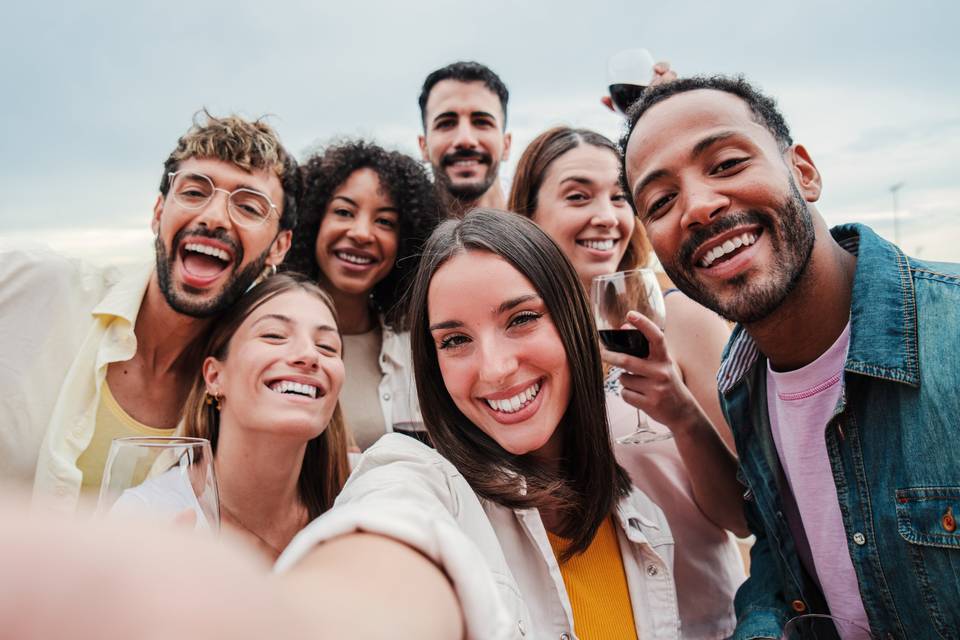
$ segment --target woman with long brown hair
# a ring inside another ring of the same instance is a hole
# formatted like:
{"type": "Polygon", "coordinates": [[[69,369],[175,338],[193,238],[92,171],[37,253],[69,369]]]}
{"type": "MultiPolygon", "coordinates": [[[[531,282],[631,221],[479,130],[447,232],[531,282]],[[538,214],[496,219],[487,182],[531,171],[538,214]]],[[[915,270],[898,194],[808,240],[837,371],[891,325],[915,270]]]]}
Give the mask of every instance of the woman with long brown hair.
{"type": "MultiPolygon", "coordinates": [[[[614,369],[607,377],[607,411],[614,436],[628,435],[636,426],[636,408],[648,415],[658,429],[670,429],[674,438],[643,444],[615,444],[614,451],[634,483],[663,508],[677,542],[676,583],[685,638],[726,638],[734,631],[733,596],[745,577],[738,549],[727,530],[746,536],[742,504],[742,486],[737,482],[732,436],[720,410],[716,386],[716,374],[729,329],[720,318],[671,287],[665,290],[666,326],[663,331],[644,318],[637,319],[650,342],[661,345],[630,374],[614,369]]],[[[619,180],[619,152],[613,142],[595,131],[556,126],[531,141],[518,163],[509,200],[510,209],[533,220],[560,246],[575,268],[586,292],[595,276],[648,266],[652,251],[619,180]]]]}
{"type": "Polygon", "coordinates": [[[412,290],[411,340],[418,392],[426,426],[436,451],[412,439],[389,434],[367,450],[333,508],[296,537],[277,565],[283,571],[309,555],[323,557],[325,545],[315,543],[359,531],[379,534],[414,548],[442,568],[453,584],[465,620],[467,637],[598,638],[678,638],[679,624],[673,578],[673,540],[662,512],[628,478],[613,457],[606,417],[601,361],[590,310],[574,270],[555,244],[537,226],[519,216],[495,210],[473,210],[462,219],[443,222],[428,240],[412,290]]]}
{"type": "MultiPolygon", "coordinates": [[[[332,506],[348,475],[347,436],[337,401],[344,378],[341,343],[332,299],[312,281],[295,273],[270,276],[245,294],[216,324],[204,348],[202,365],[185,404],[182,435],[210,440],[219,489],[221,526],[273,561],[298,531],[332,506]]],[[[125,511],[190,507],[190,490],[182,491],[174,480],[163,475],[123,494],[119,507],[125,511]]]]}

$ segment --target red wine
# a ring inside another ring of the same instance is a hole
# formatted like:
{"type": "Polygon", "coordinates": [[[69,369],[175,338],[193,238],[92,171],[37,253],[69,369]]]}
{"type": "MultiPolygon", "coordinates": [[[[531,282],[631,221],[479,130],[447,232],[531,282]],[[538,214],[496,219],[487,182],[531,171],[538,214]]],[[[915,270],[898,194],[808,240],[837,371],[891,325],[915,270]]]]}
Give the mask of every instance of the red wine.
{"type": "Polygon", "coordinates": [[[599,330],[601,340],[606,347],[611,350],[641,358],[646,358],[649,354],[649,344],[643,333],[637,330],[629,330],[618,329],[614,330],[599,330]]]}
{"type": "Polygon", "coordinates": [[[613,84],[608,87],[610,98],[614,104],[622,113],[626,113],[628,109],[635,101],[639,100],[646,87],[633,84],[613,84]]]}

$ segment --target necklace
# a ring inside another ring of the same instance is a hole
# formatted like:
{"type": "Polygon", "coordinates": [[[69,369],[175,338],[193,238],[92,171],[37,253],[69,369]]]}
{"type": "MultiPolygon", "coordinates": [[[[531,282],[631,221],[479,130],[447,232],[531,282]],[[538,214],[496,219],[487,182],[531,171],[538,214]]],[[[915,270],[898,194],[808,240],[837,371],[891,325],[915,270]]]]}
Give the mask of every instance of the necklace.
{"type": "Polygon", "coordinates": [[[230,518],[233,521],[243,529],[255,537],[264,545],[274,553],[275,557],[277,557],[282,553],[282,549],[279,549],[247,525],[229,508],[221,501],[220,506],[221,511],[225,512],[230,518]]]}

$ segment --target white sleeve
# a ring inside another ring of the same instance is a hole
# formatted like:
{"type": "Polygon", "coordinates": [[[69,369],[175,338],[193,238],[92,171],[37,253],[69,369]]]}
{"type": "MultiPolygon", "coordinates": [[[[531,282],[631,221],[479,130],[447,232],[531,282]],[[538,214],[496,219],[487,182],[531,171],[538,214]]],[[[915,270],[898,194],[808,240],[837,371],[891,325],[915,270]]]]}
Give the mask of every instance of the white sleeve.
{"type": "Polygon", "coordinates": [[[280,572],[287,570],[308,554],[315,545],[346,534],[361,531],[390,537],[419,551],[442,568],[451,581],[463,611],[468,638],[511,638],[514,630],[485,558],[477,547],[458,525],[454,515],[458,508],[458,496],[450,487],[444,465],[450,465],[431,449],[407,436],[388,433],[364,454],[331,510],[316,519],[295,537],[277,561],[274,570],[280,572]]]}

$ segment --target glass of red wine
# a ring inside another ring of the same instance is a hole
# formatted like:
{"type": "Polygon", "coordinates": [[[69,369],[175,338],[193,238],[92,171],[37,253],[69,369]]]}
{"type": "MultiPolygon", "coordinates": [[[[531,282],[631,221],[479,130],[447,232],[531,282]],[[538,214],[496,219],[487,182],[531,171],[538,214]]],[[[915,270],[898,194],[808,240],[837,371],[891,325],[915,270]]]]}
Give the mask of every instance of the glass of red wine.
{"type": "MultiPolygon", "coordinates": [[[[640,358],[646,358],[649,354],[649,345],[645,335],[626,321],[629,311],[637,311],[652,321],[662,330],[665,323],[665,308],[664,301],[656,275],[651,269],[634,269],[595,277],[592,281],[591,298],[595,320],[601,341],[607,349],[640,358]]],[[[651,428],[646,416],[638,409],[636,431],[615,441],[621,444],[641,444],[668,439],[673,435],[668,431],[656,431],[651,428]]]]}
{"type": "Polygon", "coordinates": [[[651,53],[646,49],[639,48],[620,51],[609,58],[607,75],[609,95],[616,110],[621,114],[625,114],[630,106],[638,99],[654,77],[654,69],[655,63],[651,53]]]}

